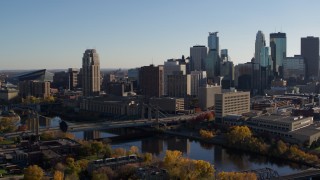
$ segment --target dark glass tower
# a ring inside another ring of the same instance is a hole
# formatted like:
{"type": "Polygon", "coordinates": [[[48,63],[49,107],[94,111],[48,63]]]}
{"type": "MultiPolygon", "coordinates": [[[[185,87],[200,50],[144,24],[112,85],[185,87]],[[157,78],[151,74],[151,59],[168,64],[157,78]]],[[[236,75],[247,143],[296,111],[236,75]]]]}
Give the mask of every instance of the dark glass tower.
{"type": "Polygon", "coordinates": [[[286,58],[286,34],[284,33],[279,32],[277,33],[271,33],[270,35],[270,39],[271,57],[273,65],[273,70],[274,76],[278,78],[282,78],[283,76],[283,59],[286,58]]]}
{"type": "Polygon", "coordinates": [[[317,79],[319,75],[319,37],[317,37],[307,36],[309,37],[301,38],[301,55],[304,57],[306,65],[307,70],[306,71],[306,75],[308,79],[317,79]]]}

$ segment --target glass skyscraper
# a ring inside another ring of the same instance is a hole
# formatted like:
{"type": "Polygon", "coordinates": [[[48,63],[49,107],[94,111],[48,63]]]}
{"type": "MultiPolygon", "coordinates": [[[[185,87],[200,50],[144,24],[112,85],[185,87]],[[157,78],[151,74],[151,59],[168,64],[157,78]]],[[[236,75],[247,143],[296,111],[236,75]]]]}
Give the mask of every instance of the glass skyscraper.
{"type": "Polygon", "coordinates": [[[273,72],[275,77],[283,78],[283,59],[286,58],[286,34],[284,33],[279,32],[277,33],[271,33],[270,36],[270,41],[271,55],[273,66],[273,72]]]}

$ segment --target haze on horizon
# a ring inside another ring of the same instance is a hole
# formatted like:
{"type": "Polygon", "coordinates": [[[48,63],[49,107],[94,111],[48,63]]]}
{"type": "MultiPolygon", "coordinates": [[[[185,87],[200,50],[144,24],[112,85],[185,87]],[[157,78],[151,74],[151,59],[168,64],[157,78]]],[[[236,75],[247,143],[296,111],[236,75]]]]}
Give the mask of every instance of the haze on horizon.
{"type": "Polygon", "coordinates": [[[1,25],[0,42],[0,69],[60,69],[72,67],[80,68],[85,49],[95,48],[100,56],[101,68],[132,68],[152,64],[158,65],[171,58],[179,58],[183,55],[189,57],[189,48],[195,45],[207,45],[208,32],[219,31],[220,49],[228,49],[231,57],[235,64],[247,62],[253,57],[255,37],[258,30],[262,30],[269,45],[269,33],[281,31],[287,33],[287,56],[292,56],[300,53],[300,38],[308,36],[320,37],[320,1],[316,0],[301,1],[291,0],[249,1],[251,0],[237,1],[230,0],[222,1],[215,0],[193,1],[177,0],[151,1],[144,0],[136,1],[105,1],[95,0],[90,2],[82,0],[70,0],[44,1],[38,0],[20,1],[14,0],[12,1],[0,1],[0,21],[1,25]]]}

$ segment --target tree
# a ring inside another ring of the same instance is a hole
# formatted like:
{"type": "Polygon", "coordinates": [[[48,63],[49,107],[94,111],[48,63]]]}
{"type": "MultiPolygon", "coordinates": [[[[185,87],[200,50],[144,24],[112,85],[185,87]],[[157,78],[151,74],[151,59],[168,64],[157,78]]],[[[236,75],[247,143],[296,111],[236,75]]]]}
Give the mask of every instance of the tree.
{"type": "Polygon", "coordinates": [[[0,132],[5,133],[14,132],[17,128],[17,126],[18,120],[17,120],[14,118],[10,118],[4,117],[6,118],[1,118],[0,121],[0,132]]]}
{"type": "Polygon", "coordinates": [[[113,156],[114,157],[125,156],[126,154],[126,150],[122,148],[117,148],[115,149],[114,149],[112,157],[113,156]]]}
{"type": "Polygon", "coordinates": [[[169,166],[174,165],[179,163],[182,156],[182,152],[176,150],[172,151],[171,150],[167,150],[166,153],[165,157],[164,158],[164,163],[169,166]]]}
{"type": "Polygon", "coordinates": [[[143,158],[143,159],[146,164],[150,164],[151,163],[153,159],[153,155],[150,153],[144,153],[143,158]]]}
{"type": "Polygon", "coordinates": [[[257,180],[257,177],[255,173],[248,173],[232,172],[221,172],[219,173],[218,174],[218,179],[221,180],[257,180]]]}
{"type": "Polygon", "coordinates": [[[282,141],[280,139],[277,143],[277,149],[278,155],[281,155],[285,153],[288,149],[287,145],[282,141]]]}
{"type": "Polygon", "coordinates": [[[199,132],[201,137],[205,139],[210,139],[214,137],[214,135],[212,131],[206,130],[201,129],[199,132]]]}
{"type": "Polygon", "coordinates": [[[109,180],[108,176],[106,174],[100,173],[93,173],[92,178],[92,180],[109,180]]]}
{"type": "Polygon", "coordinates": [[[75,162],[74,158],[68,157],[66,160],[66,171],[65,169],[66,174],[70,175],[72,174],[79,175],[77,174],[81,171],[81,167],[75,162]]]}
{"type": "Polygon", "coordinates": [[[40,167],[36,165],[31,165],[33,166],[30,166],[24,170],[24,179],[27,180],[41,180],[43,178],[44,174],[44,172],[41,167],[40,167]]]}
{"type": "Polygon", "coordinates": [[[228,142],[232,144],[236,144],[237,143],[241,144],[244,143],[245,140],[250,138],[252,137],[252,133],[250,129],[246,126],[234,126],[232,127],[231,127],[230,131],[227,136],[228,138],[228,142]]]}
{"type": "Polygon", "coordinates": [[[86,159],[81,159],[77,161],[76,160],[76,164],[80,167],[81,171],[85,171],[87,169],[89,161],[86,159]]]}
{"type": "Polygon", "coordinates": [[[64,178],[64,173],[60,171],[55,171],[54,173],[53,180],[63,180],[64,178]]]}
{"type": "Polygon", "coordinates": [[[102,167],[97,170],[95,171],[94,172],[93,174],[103,174],[107,176],[107,179],[115,179],[115,178],[117,175],[118,174],[109,167],[102,167]]]}
{"type": "Polygon", "coordinates": [[[102,150],[104,146],[102,142],[98,141],[94,141],[91,143],[91,147],[92,151],[93,152],[97,155],[99,155],[102,150]]]}
{"type": "Polygon", "coordinates": [[[131,146],[129,151],[128,152],[129,155],[134,154],[138,154],[139,152],[139,148],[136,146],[131,146]]]}

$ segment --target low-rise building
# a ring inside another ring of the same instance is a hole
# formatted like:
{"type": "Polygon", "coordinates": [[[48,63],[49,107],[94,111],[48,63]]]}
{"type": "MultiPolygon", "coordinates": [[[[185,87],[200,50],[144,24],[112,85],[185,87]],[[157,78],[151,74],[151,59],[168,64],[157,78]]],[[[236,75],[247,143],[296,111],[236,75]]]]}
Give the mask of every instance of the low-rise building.
{"type": "Polygon", "coordinates": [[[180,111],[184,111],[185,109],[185,102],[183,98],[174,98],[165,97],[161,98],[151,98],[150,101],[149,101],[152,106],[156,106],[162,111],[164,111],[168,113],[175,113],[180,111]]]}
{"type": "Polygon", "coordinates": [[[238,92],[234,91],[236,92],[230,92],[215,94],[215,105],[216,121],[217,123],[221,123],[223,122],[223,118],[228,115],[240,115],[244,113],[250,112],[250,92],[238,92]]]}

